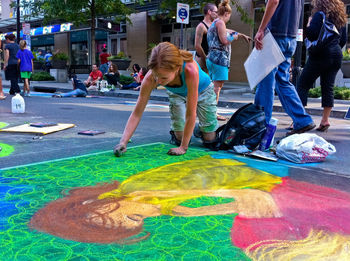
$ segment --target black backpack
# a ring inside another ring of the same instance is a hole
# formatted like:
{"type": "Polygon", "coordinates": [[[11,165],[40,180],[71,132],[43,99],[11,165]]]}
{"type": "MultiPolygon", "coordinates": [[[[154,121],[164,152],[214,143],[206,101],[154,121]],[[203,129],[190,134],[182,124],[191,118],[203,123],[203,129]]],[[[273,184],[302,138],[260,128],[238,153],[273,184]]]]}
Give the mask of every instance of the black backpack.
{"type": "Polygon", "coordinates": [[[237,145],[245,145],[248,149],[253,150],[259,145],[265,133],[266,129],[265,114],[262,108],[259,106],[249,103],[238,109],[232,116],[227,123],[219,127],[216,132],[218,137],[218,144],[216,145],[217,149],[226,150],[231,149],[237,145]]]}

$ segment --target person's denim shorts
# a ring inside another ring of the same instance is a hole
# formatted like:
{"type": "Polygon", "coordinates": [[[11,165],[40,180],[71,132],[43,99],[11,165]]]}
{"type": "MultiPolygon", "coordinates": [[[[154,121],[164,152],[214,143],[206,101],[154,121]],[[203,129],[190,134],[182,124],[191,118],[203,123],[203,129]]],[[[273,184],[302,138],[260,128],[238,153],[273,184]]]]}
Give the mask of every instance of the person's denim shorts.
{"type": "MultiPolygon", "coordinates": [[[[202,132],[211,132],[215,131],[218,127],[217,115],[216,114],[217,108],[216,95],[213,87],[213,83],[209,83],[211,84],[198,95],[197,110],[197,114],[199,121],[199,127],[202,132]]],[[[187,98],[177,94],[167,91],[169,98],[169,109],[171,116],[171,129],[174,131],[183,131],[185,126],[186,114],[186,104],[187,98]]]]}
{"type": "Polygon", "coordinates": [[[206,59],[206,63],[209,73],[209,75],[212,81],[226,81],[228,80],[229,68],[225,66],[218,65],[213,63],[208,59],[206,59]]]}

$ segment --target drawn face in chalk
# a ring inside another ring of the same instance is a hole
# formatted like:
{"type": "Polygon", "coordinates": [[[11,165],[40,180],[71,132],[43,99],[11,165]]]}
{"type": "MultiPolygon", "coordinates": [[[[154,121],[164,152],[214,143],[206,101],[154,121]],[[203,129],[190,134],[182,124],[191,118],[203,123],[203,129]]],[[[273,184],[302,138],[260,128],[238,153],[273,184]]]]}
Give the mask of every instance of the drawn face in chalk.
{"type": "MultiPolygon", "coordinates": [[[[148,204],[133,201],[123,200],[119,200],[121,201],[104,204],[96,208],[93,212],[87,213],[86,219],[87,218],[91,224],[91,222],[99,226],[104,226],[108,228],[114,227],[121,226],[127,229],[133,229],[138,227],[143,224],[143,220],[148,217],[160,215],[160,207],[154,205],[148,204]]],[[[86,201],[81,204],[87,204],[92,203],[92,201],[86,201]]]]}

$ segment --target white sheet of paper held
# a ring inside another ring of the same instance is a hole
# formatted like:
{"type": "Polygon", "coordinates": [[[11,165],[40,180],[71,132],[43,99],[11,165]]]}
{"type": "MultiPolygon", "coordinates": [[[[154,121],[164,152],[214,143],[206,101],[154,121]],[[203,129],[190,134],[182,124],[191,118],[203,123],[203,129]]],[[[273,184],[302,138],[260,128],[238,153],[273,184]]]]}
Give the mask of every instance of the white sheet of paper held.
{"type": "Polygon", "coordinates": [[[263,49],[258,51],[255,47],[245,62],[244,65],[246,73],[251,90],[261,81],[275,68],[285,60],[285,58],[278,45],[271,33],[272,32],[268,32],[263,39],[263,49]]]}

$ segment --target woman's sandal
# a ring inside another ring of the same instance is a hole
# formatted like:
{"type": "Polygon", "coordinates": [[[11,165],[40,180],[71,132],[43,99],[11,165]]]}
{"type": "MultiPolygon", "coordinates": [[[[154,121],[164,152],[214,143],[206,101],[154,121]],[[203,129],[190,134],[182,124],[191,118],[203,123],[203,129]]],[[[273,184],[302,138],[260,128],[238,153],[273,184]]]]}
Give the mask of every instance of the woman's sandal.
{"type": "Polygon", "coordinates": [[[227,119],[227,118],[223,116],[218,114],[217,116],[217,120],[222,121],[226,121],[227,119]]]}
{"type": "Polygon", "coordinates": [[[330,127],[330,124],[324,125],[320,124],[318,128],[316,128],[316,131],[325,132],[327,132],[329,127],[330,127]]]}
{"type": "Polygon", "coordinates": [[[293,130],[294,129],[293,126],[293,122],[286,128],[284,129],[289,130],[293,130]]]}

